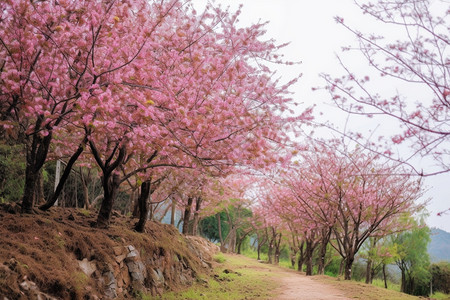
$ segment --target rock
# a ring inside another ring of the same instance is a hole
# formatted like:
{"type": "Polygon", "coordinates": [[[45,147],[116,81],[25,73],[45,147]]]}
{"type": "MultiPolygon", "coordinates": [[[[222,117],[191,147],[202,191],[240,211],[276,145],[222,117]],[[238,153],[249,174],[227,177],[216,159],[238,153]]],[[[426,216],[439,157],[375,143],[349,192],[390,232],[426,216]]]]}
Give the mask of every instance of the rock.
{"type": "Polygon", "coordinates": [[[163,274],[160,269],[153,269],[150,276],[151,276],[153,282],[156,287],[163,286],[164,284],[165,279],[163,274]]]}
{"type": "Polygon", "coordinates": [[[121,246],[116,246],[114,247],[113,248],[114,254],[117,256],[119,256],[123,254],[124,253],[125,247],[121,246]]]}
{"type": "Polygon", "coordinates": [[[117,291],[116,293],[117,286],[117,282],[113,272],[113,267],[110,265],[108,265],[109,269],[108,271],[104,272],[102,276],[104,280],[105,286],[105,296],[109,297],[110,298],[116,298],[117,296],[117,291]]]}
{"type": "Polygon", "coordinates": [[[130,274],[129,276],[128,268],[126,267],[122,268],[121,269],[121,282],[122,286],[128,287],[130,285],[131,281],[130,274]]]}
{"type": "Polygon", "coordinates": [[[33,291],[38,290],[38,289],[35,283],[31,281],[27,280],[24,280],[23,282],[19,284],[22,290],[27,291],[33,291]]]}
{"type": "Polygon", "coordinates": [[[82,271],[89,277],[97,270],[96,266],[94,262],[90,262],[87,258],[84,258],[82,261],[78,261],[79,266],[82,271]]]}
{"type": "Polygon", "coordinates": [[[146,270],[144,264],[140,260],[138,261],[131,261],[127,263],[128,271],[130,275],[132,282],[137,281],[138,283],[143,285],[147,274],[146,275],[146,270]]]}
{"type": "Polygon", "coordinates": [[[139,256],[139,252],[131,245],[130,244],[127,248],[129,253],[126,255],[126,259],[124,260],[131,261],[135,261],[137,260],[139,256]]]}
{"type": "Polygon", "coordinates": [[[116,262],[120,265],[124,260],[127,256],[126,254],[121,254],[123,255],[119,255],[115,257],[116,262]]]}

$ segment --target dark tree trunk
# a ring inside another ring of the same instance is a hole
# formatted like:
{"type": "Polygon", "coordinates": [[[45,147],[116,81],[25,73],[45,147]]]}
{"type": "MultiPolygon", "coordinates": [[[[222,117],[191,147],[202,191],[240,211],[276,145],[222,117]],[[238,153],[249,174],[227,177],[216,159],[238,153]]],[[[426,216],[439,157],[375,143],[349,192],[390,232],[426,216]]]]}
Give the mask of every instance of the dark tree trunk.
{"type": "Polygon", "coordinates": [[[188,234],[190,217],[193,200],[193,198],[192,197],[188,197],[188,200],[187,205],[185,208],[183,222],[182,233],[184,234],[188,234]]]}
{"type": "MultiPolygon", "coordinates": [[[[47,202],[40,206],[39,209],[43,210],[47,210],[55,204],[62,192],[65,184],[67,180],[68,179],[73,166],[83,151],[86,145],[87,141],[87,137],[85,137],[78,147],[75,153],[72,155],[64,169],[64,171],[62,175],[54,192],[47,202]]],[[[87,190],[87,185],[86,188],[87,190]]]]}
{"type": "Polygon", "coordinates": [[[280,232],[278,235],[278,241],[276,237],[275,240],[275,252],[274,263],[278,265],[279,264],[279,260],[281,251],[280,247],[282,235],[280,232]]]}
{"type": "Polygon", "coordinates": [[[401,283],[400,292],[406,293],[406,277],[405,270],[401,269],[401,283]]]}
{"type": "Polygon", "coordinates": [[[43,166],[48,154],[49,147],[52,137],[51,130],[46,137],[41,137],[39,132],[37,130],[41,129],[42,119],[40,117],[34,126],[36,131],[33,135],[31,143],[27,143],[26,148],[26,158],[25,181],[24,194],[22,200],[22,213],[33,213],[33,207],[37,197],[36,192],[36,186],[39,178],[38,174],[43,166]]]}
{"type": "Polygon", "coordinates": [[[89,142],[92,153],[97,163],[103,171],[102,182],[104,196],[97,219],[96,226],[100,228],[107,228],[110,222],[110,218],[115,198],[121,182],[119,174],[114,172],[118,168],[123,164],[127,152],[125,146],[116,143],[115,147],[108,158],[103,162],[99,152],[94,143],[91,141],[89,142]],[[113,159],[117,151],[118,153],[117,157],[113,159]]]}
{"type": "Polygon", "coordinates": [[[44,178],[42,173],[42,169],[40,169],[38,173],[38,176],[36,181],[35,190],[35,204],[40,204],[43,202],[45,202],[44,195],[44,178]]]}
{"type": "MultiPolygon", "coordinates": [[[[268,262],[268,263],[273,264],[274,262],[273,254],[274,252],[275,237],[276,239],[275,232],[275,231],[272,226],[271,228],[272,230],[272,235],[270,235],[267,233],[269,232],[265,233],[268,235],[266,236],[270,236],[270,240],[268,237],[268,262]]],[[[267,230],[266,228],[266,232],[267,230]]]]}
{"type": "Polygon", "coordinates": [[[325,264],[325,260],[327,249],[327,245],[328,245],[332,230],[332,228],[328,228],[330,229],[323,229],[322,232],[321,243],[319,251],[318,264],[318,274],[323,276],[324,272],[325,264]]]}
{"type": "Polygon", "coordinates": [[[35,187],[37,180],[37,173],[34,169],[32,164],[27,162],[27,164],[25,172],[25,183],[24,194],[22,200],[22,213],[33,213],[33,210],[35,195],[34,196],[35,191],[35,187]]]}
{"type": "Polygon", "coordinates": [[[239,238],[237,244],[237,254],[241,254],[241,246],[246,237],[247,236],[253,231],[248,231],[239,238]]]}
{"type": "Polygon", "coordinates": [[[139,220],[138,222],[135,226],[135,230],[138,232],[144,232],[145,225],[147,221],[148,217],[149,210],[148,199],[150,194],[151,184],[151,180],[147,180],[142,183],[141,188],[141,192],[138,199],[139,213],[139,220]]]}
{"type": "Polygon", "coordinates": [[[384,285],[386,289],[388,288],[387,281],[386,270],[386,266],[387,265],[383,264],[382,269],[383,273],[384,285]]]}
{"type": "Polygon", "coordinates": [[[298,271],[301,272],[303,271],[303,266],[305,258],[305,254],[304,247],[305,242],[303,241],[302,241],[299,247],[299,252],[298,267],[298,271]]]}
{"type": "Polygon", "coordinates": [[[201,208],[202,199],[201,197],[197,197],[196,200],[195,210],[193,219],[192,230],[191,234],[195,236],[198,235],[199,235],[198,227],[199,221],[199,212],[201,208]]]}
{"type": "Polygon", "coordinates": [[[106,177],[104,174],[103,180],[104,198],[101,205],[99,213],[97,219],[96,226],[100,228],[108,228],[110,221],[110,217],[112,210],[115,198],[117,194],[120,183],[120,177],[118,174],[114,174],[106,177]]]}
{"type": "Polygon", "coordinates": [[[352,272],[352,267],[354,260],[354,254],[352,253],[348,253],[346,259],[345,263],[344,278],[346,280],[351,280],[352,272]]]}
{"type": "Polygon", "coordinates": [[[367,284],[371,284],[372,282],[372,259],[368,258],[367,260],[366,269],[366,276],[365,283],[367,284]]]}
{"type": "Polygon", "coordinates": [[[257,255],[257,260],[261,260],[260,255],[261,251],[261,247],[267,242],[267,235],[263,235],[262,239],[261,240],[261,236],[262,235],[258,234],[258,238],[257,255]]]}
{"type": "Polygon", "coordinates": [[[305,258],[306,264],[306,275],[311,277],[313,269],[312,258],[314,249],[313,245],[313,241],[309,239],[307,239],[306,242],[305,258]]]}

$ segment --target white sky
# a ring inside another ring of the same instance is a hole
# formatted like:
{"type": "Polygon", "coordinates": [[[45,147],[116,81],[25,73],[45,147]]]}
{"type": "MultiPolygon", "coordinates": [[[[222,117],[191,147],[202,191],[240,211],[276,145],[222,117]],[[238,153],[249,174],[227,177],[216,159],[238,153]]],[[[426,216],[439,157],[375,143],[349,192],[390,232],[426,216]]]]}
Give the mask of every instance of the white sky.
{"type": "MultiPolygon", "coordinates": [[[[316,112],[320,111],[324,113],[323,117],[337,123],[342,123],[343,115],[335,108],[331,106],[328,94],[310,91],[312,87],[323,86],[324,82],[319,77],[319,73],[340,74],[341,70],[336,59],[336,54],[339,54],[342,46],[354,45],[354,37],[341,26],[334,21],[334,16],[343,17],[346,23],[357,26],[360,31],[365,32],[383,33],[383,27],[364,16],[355,5],[353,0],[316,0],[312,1],[296,0],[221,0],[214,2],[225,7],[230,5],[231,11],[235,11],[240,3],[244,4],[240,18],[240,26],[247,26],[255,23],[269,21],[267,27],[267,38],[273,38],[279,43],[291,42],[283,51],[286,59],[294,61],[302,61],[301,65],[279,68],[279,74],[287,81],[302,72],[303,76],[292,90],[294,93],[293,98],[300,103],[305,103],[304,107],[317,104],[316,112]]],[[[450,184],[450,174],[425,178],[425,182],[429,189],[426,194],[426,198],[432,198],[428,208],[430,215],[427,220],[428,226],[437,227],[450,232],[450,214],[439,217],[435,214],[450,207],[450,189],[446,187],[450,184]]],[[[352,117],[350,124],[354,129],[364,127],[364,130],[374,130],[378,124],[368,119],[356,119],[352,117]]],[[[364,60],[356,58],[355,67],[364,70],[367,64],[364,60]]],[[[199,11],[206,4],[208,0],[193,0],[195,6],[199,11]]],[[[346,61],[351,64],[355,62],[346,61]]]]}

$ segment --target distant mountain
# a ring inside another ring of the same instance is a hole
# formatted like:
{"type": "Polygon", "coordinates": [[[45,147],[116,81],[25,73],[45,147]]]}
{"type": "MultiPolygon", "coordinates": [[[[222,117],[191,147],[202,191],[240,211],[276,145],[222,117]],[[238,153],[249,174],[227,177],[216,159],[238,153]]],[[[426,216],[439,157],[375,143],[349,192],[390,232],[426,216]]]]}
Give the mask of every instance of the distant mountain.
{"type": "Polygon", "coordinates": [[[436,228],[431,228],[431,241],[428,247],[428,251],[430,255],[431,262],[448,261],[450,262],[450,233],[440,229],[436,228]]]}

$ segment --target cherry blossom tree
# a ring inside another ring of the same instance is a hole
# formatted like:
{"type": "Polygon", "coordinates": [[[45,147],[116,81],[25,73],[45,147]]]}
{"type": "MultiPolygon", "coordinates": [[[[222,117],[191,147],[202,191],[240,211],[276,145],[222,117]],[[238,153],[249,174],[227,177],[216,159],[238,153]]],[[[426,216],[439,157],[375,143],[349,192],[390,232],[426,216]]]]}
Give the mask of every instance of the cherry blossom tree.
{"type": "Polygon", "coordinates": [[[356,150],[344,155],[335,152],[335,148],[327,152],[328,161],[340,162],[333,167],[323,168],[330,170],[328,174],[329,180],[332,184],[331,194],[323,196],[336,208],[336,224],[333,228],[333,239],[331,244],[341,255],[345,262],[345,279],[351,279],[351,270],[355,255],[364,243],[371,235],[380,234],[380,232],[387,231],[394,226],[396,219],[404,214],[412,214],[421,208],[421,204],[415,203],[422,195],[421,182],[402,175],[396,175],[397,170],[388,163],[383,163],[377,160],[377,156],[365,153],[360,150],[356,150]]]}
{"type": "MultiPolygon", "coordinates": [[[[31,212],[34,199],[34,188],[37,176],[47,157],[52,140],[57,131],[73,122],[72,118],[82,118],[78,112],[86,105],[86,99],[104,97],[121,97],[113,88],[117,85],[108,85],[114,77],[116,83],[121,80],[123,72],[127,72],[128,66],[139,54],[155,27],[161,22],[162,18],[150,18],[151,14],[163,17],[165,12],[173,6],[173,2],[160,4],[156,3],[150,4],[145,1],[123,1],[119,2],[97,1],[1,1],[0,50],[1,56],[0,67],[1,83],[0,100],[1,123],[9,135],[25,143],[27,156],[26,180],[22,206],[23,212],[31,212]]],[[[86,144],[87,132],[73,132],[80,137],[75,147],[74,161],[86,144]]],[[[98,107],[92,102],[88,105],[94,110],[98,107]]]]}
{"type": "Polygon", "coordinates": [[[282,220],[290,224],[289,228],[303,233],[306,246],[305,253],[308,275],[312,274],[311,256],[315,248],[320,244],[319,265],[322,273],[325,263],[326,246],[330,243],[341,255],[345,264],[345,279],[351,279],[351,269],[356,254],[366,240],[371,236],[382,236],[395,230],[406,230],[396,224],[398,218],[405,214],[412,214],[423,206],[416,202],[422,195],[420,182],[404,175],[402,170],[392,166],[389,162],[382,161],[379,156],[356,149],[351,151],[338,140],[328,141],[316,141],[303,149],[298,162],[294,163],[290,169],[280,173],[283,178],[268,188],[268,184],[264,185],[263,207],[282,220]]]}
{"type": "Polygon", "coordinates": [[[450,91],[449,26],[450,7],[447,1],[409,0],[399,0],[391,1],[380,0],[366,3],[355,2],[366,15],[379,23],[381,28],[386,28],[386,32],[367,34],[359,31],[345,22],[343,18],[337,17],[335,21],[355,35],[359,44],[354,47],[344,47],[345,51],[356,51],[362,54],[375,74],[372,79],[368,74],[359,75],[344,58],[339,58],[346,74],[338,79],[324,73],[323,77],[328,84],[327,88],[337,106],[349,113],[370,116],[388,116],[399,122],[403,132],[392,137],[391,144],[405,143],[413,150],[412,154],[403,155],[396,157],[390,146],[385,151],[376,150],[395,160],[408,164],[418,175],[431,175],[450,171],[448,146],[450,129],[448,123],[450,91]],[[424,171],[416,167],[410,158],[424,156],[433,158],[434,167],[424,171]],[[408,90],[419,91],[413,94],[408,90]]]}
{"type": "MultiPolygon", "coordinates": [[[[217,172],[225,172],[236,164],[263,167],[280,160],[279,148],[289,140],[287,132],[297,126],[298,121],[309,119],[310,110],[297,117],[288,117],[289,105],[288,89],[297,79],[282,84],[264,62],[284,63],[277,52],[282,47],[261,39],[264,32],[263,23],[246,28],[238,28],[237,21],[239,11],[234,14],[209,5],[200,15],[187,2],[175,1],[150,2],[130,0],[122,3],[99,1],[86,3],[63,1],[53,2],[7,1],[2,3],[2,41],[0,50],[5,58],[1,62],[1,125],[13,135],[22,136],[28,147],[27,182],[22,207],[25,212],[30,212],[34,202],[31,189],[35,184],[35,175],[46,160],[53,141],[57,136],[62,142],[52,151],[68,153],[76,149],[69,161],[71,167],[88,145],[94,160],[101,170],[104,196],[97,222],[99,226],[107,226],[115,195],[120,184],[132,176],[140,175],[145,183],[152,169],[164,167],[189,168],[216,168],[217,172]]],[[[43,208],[51,206],[57,198],[53,196],[43,208]]]]}

